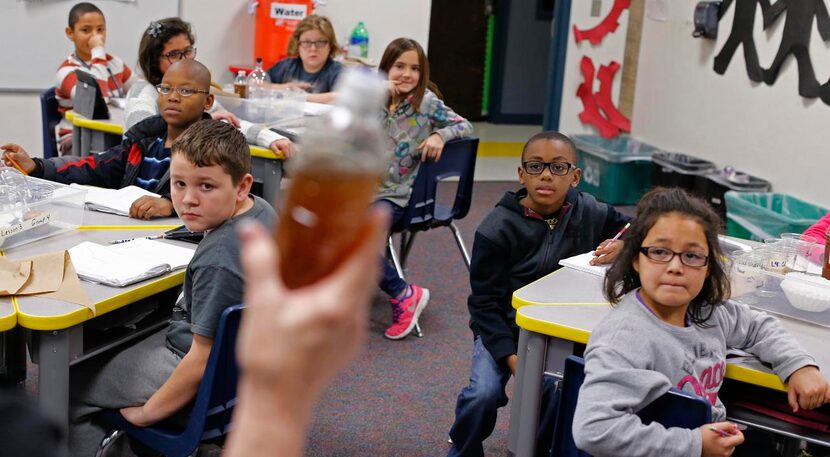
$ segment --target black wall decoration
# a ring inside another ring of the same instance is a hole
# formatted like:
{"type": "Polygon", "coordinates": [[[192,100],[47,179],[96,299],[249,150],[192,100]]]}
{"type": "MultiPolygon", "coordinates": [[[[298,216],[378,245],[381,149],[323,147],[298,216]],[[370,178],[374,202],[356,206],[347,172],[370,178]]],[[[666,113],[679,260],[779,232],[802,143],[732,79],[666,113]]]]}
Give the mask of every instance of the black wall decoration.
{"type": "MultiPolygon", "coordinates": [[[[743,45],[743,49],[748,77],[753,81],[759,82],[763,80],[764,72],[759,63],[753,36],[753,28],[756,11],[756,4],[760,3],[765,19],[770,6],[769,0],[735,0],[735,10],[733,24],[728,38],[721,50],[714,60],[714,71],[719,74],[724,74],[738,46],[743,45]]],[[[725,0],[721,3],[718,18],[721,19],[733,0],[725,0]]]]}
{"type": "Polygon", "coordinates": [[[822,0],[779,0],[772,5],[768,0],[724,0],[721,6],[720,15],[721,18],[731,3],[735,2],[735,16],[729,38],[714,61],[714,70],[719,74],[723,74],[739,45],[743,45],[748,77],[754,81],[763,81],[770,86],[775,82],[782,64],[791,55],[796,59],[798,71],[799,84],[798,91],[801,96],[811,98],[821,97],[823,102],[830,105],[830,82],[821,85],[816,78],[809,52],[810,38],[814,16],[816,18],[818,31],[824,41],[830,40],[830,16],[822,0]],[[764,29],[775,23],[786,10],[786,17],[780,46],[771,66],[765,70],[760,67],[753,38],[753,29],[756,7],[760,3],[763,16],[764,29]]]}

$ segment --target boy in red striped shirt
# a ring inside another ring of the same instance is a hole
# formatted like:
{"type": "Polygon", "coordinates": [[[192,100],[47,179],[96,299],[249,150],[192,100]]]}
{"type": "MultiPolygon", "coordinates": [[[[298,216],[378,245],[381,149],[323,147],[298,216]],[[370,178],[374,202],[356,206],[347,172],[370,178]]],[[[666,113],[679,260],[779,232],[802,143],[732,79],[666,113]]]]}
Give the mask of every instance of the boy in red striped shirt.
{"type": "MultiPolygon", "coordinates": [[[[119,58],[106,53],[104,46],[106,39],[106,24],[104,16],[100,9],[91,3],[84,2],[73,5],[68,16],[68,25],[65,31],[67,38],[75,44],[75,50],[58,68],[56,76],[56,95],[59,105],[59,110],[62,114],[73,108],[73,98],[77,79],[75,71],[80,70],[93,75],[98,82],[103,94],[106,98],[113,97],[123,98],[136,78],[130,68],[119,58]]],[[[59,127],[58,135],[61,151],[67,150],[67,138],[71,138],[71,126],[64,120],[59,127]]]]}

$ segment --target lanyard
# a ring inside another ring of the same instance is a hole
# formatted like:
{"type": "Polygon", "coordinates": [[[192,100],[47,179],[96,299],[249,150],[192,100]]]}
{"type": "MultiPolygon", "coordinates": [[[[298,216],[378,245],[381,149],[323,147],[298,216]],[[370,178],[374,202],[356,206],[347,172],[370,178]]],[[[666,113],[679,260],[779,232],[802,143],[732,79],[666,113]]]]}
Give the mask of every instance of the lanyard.
{"type": "MultiPolygon", "coordinates": [[[[119,99],[124,97],[122,89],[114,75],[109,67],[109,62],[107,62],[106,67],[109,77],[113,82],[116,88],[119,99]]],[[[87,63],[82,59],[74,53],[72,55],[76,60],[80,62],[83,67],[91,71],[92,65],[87,63]]],[[[107,87],[108,92],[110,97],[113,97],[114,94],[112,90],[107,87]]],[[[109,86],[108,83],[107,81],[107,86],[109,86]]]]}

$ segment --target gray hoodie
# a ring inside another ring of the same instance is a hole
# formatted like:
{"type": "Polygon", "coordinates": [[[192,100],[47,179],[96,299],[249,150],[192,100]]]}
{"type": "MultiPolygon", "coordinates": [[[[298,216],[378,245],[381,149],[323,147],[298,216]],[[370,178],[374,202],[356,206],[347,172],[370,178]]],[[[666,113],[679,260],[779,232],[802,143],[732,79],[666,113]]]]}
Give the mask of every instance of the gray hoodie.
{"type": "Polygon", "coordinates": [[[644,426],[635,413],[673,387],[707,398],[713,407],[713,421],[725,420],[726,411],[718,396],[725,372],[727,347],[742,349],[769,363],[780,378],[785,381],[796,369],[817,363],[780,325],[776,318],[729,300],[716,308],[706,327],[692,325],[682,328],[665,323],[653,314],[636,296],[635,290],[625,296],[613,312],[606,317],[592,333],[585,354],[585,381],[580,391],[573,426],[575,442],[579,448],[595,456],[701,456],[702,444],[698,430],[666,428],[655,422],[644,426]]]}

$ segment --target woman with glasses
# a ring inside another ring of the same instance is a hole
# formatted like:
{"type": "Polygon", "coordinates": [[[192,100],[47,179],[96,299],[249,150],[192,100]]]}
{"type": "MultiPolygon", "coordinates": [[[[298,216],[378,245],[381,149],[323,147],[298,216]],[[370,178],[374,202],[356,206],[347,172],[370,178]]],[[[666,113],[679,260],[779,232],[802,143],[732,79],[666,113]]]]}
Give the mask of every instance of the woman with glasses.
{"type": "Polygon", "coordinates": [[[309,91],[308,101],[320,103],[328,103],[334,99],[333,87],[339,75],[343,68],[342,64],[333,60],[340,49],[331,22],[325,16],[311,15],[301,21],[292,35],[288,47],[288,57],[280,61],[268,70],[269,77],[277,88],[295,88],[309,91]]]}
{"type": "MultiPolygon", "coordinates": [[[[190,24],[176,17],[172,17],[151,22],[142,36],[139,46],[138,64],[141,72],[139,81],[133,85],[127,95],[125,111],[125,131],[129,129],[142,120],[159,114],[158,101],[159,95],[156,89],[169,67],[174,63],[184,59],[192,60],[196,58],[195,38],[192,32],[190,24]]],[[[290,140],[264,127],[239,119],[233,114],[224,109],[217,101],[207,112],[215,119],[224,120],[238,128],[245,135],[249,142],[274,151],[281,151],[289,158],[293,153],[293,145],[290,140]]],[[[215,82],[212,86],[219,87],[215,82]]]]}

